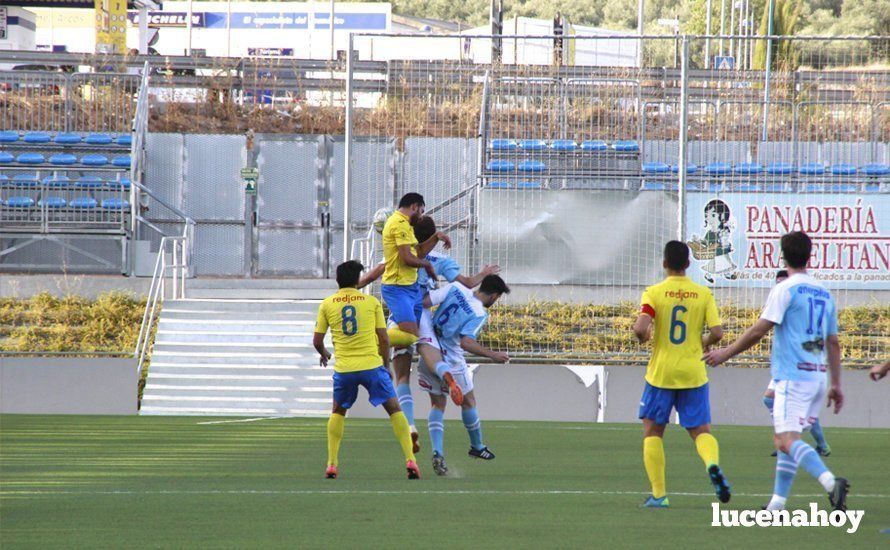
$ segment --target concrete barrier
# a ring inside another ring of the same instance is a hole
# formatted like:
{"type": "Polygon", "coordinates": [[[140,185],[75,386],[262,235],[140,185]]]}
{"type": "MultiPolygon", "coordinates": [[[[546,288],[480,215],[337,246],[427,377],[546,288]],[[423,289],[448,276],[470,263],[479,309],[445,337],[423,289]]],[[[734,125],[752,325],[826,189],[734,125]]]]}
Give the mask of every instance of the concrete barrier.
{"type": "Polygon", "coordinates": [[[45,414],[85,414],[130,415],[137,413],[138,378],[135,359],[109,358],[34,358],[0,357],[0,413],[45,414]]]}

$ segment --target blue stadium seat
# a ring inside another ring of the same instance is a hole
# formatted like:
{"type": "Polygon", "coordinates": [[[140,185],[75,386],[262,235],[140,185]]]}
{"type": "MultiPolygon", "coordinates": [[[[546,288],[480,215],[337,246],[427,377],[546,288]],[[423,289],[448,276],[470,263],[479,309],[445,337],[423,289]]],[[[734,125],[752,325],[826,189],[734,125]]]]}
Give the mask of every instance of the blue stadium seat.
{"type": "Polygon", "coordinates": [[[102,178],[98,176],[92,175],[86,175],[78,178],[76,183],[78,187],[85,188],[99,188],[103,186],[104,182],[102,178]]]}
{"type": "Polygon", "coordinates": [[[864,174],[868,176],[882,176],[890,174],[890,165],[880,164],[869,164],[862,167],[860,171],[864,174]]]}
{"type": "Polygon", "coordinates": [[[16,131],[0,131],[0,143],[13,143],[19,141],[19,133],[16,131]]]}
{"type": "Polygon", "coordinates": [[[821,175],[825,173],[825,168],[823,164],[819,163],[807,163],[802,165],[798,168],[798,172],[803,175],[821,175]]]}
{"type": "Polygon", "coordinates": [[[37,153],[22,153],[17,156],[16,161],[20,164],[42,164],[46,161],[44,155],[37,153]]]}
{"type": "Polygon", "coordinates": [[[11,163],[15,161],[15,157],[11,154],[6,152],[0,152],[0,163],[6,164],[11,163]]]}
{"type": "Polygon", "coordinates": [[[57,165],[72,165],[76,163],[77,159],[75,155],[67,153],[60,153],[52,155],[49,159],[50,164],[57,165]]]}
{"type": "Polygon", "coordinates": [[[723,191],[724,187],[722,183],[714,182],[712,182],[708,184],[707,191],[713,193],[719,193],[723,191]]]}
{"type": "Polygon", "coordinates": [[[45,132],[26,132],[22,138],[25,143],[34,144],[42,144],[51,142],[51,135],[45,132]]]}
{"type": "MultiPolygon", "coordinates": [[[[698,165],[691,163],[687,163],[687,175],[691,175],[697,173],[699,169],[698,165]]],[[[672,165],[671,168],[671,172],[675,173],[679,173],[680,169],[679,165],[672,165]]]]}
{"type": "Polygon", "coordinates": [[[124,134],[118,136],[115,141],[116,144],[122,146],[128,146],[128,147],[132,145],[132,134],[124,134]]]}
{"type": "Polygon", "coordinates": [[[603,151],[608,150],[608,146],[606,142],[602,140],[586,140],[581,143],[580,148],[585,151],[603,151]]]}
{"type": "Polygon", "coordinates": [[[113,138],[109,134],[101,133],[90,133],[84,138],[84,142],[88,144],[95,145],[107,145],[113,143],[113,138]]]}
{"type": "Polygon", "coordinates": [[[634,152],[639,151],[639,146],[635,140],[619,140],[614,142],[613,147],[615,151],[628,152],[634,152]]]}
{"type": "Polygon", "coordinates": [[[78,209],[93,209],[97,208],[98,204],[97,200],[91,197],[79,197],[72,200],[69,205],[71,208],[78,209]]]}
{"type": "Polygon", "coordinates": [[[112,165],[118,167],[124,167],[129,168],[131,165],[131,157],[128,155],[123,155],[112,158],[112,165]]]}
{"type": "Polygon", "coordinates": [[[35,204],[35,200],[30,197],[10,197],[6,202],[6,206],[9,208],[27,209],[33,207],[35,204]]]}
{"type": "Polygon", "coordinates": [[[881,192],[881,185],[879,184],[874,183],[870,183],[865,185],[865,192],[870,193],[877,193],[881,192]]]}
{"type": "Polygon", "coordinates": [[[41,206],[45,206],[48,208],[54,209],[65,208],[68,202],[63,198],[59,197],[48,197],[44,199],[42,199],[37,203],[41,206]]]}
{"type": "Polygon", "coordinates": [[[773,192],[780,193],[786,191],[786,183],[765,183],[762,189],[766,192],[773,192]]]}
{"type": "Polygon", "coordinates": [[[129,209],[129,201],[123,200],[116,198],[110,198],[102,200],[101,205],[102,208],[108,210],[124,210],[129,209]]]}
{"type": "Polygon", "coordinates": [[[827,187],[826,191],[834,193],[853,193],[859,190],[857,185],[848,183],[846,184],[832,184],[827,187]]]}
{"type": "Polygon", "coordinates": [[[520,182],[516,185],[518,189],[524,189],[529,190],[542,189],[543,185],[539,182],[520,182]]]}
{"type": "Polygon", "coordinates": [[[665,186],[663,182],[645,181],[641,189],[645,191],[653,191],[664,190],[665,186]]]}
{"type": "Polygon", "coordinates": [[[488,162],[486,167],[488,171],[495,172],[512,172],[515,170],[515,166],[513,162],[505,160],[493,160],[488,162]]]}
{"type": "Polygon", "coordinates": [[[647,173],[654,173],[658,174],[667,173],[671,170],[668,164],[661,162],[644,162],[642,165],[642,170],[647,173]]]}
{"type": "Polygon", "coordinates": [[[0,174],[0,184],[4,184],[9,182],[9,178],[8,176],[4,174],[0,174]]]}
{"type": "Polygon", "coordinates": [[[70,182],[70,178],[66,176],[62,175],[46,176],[42,181],[45,186],[53,188],[64,188],[69,186],[70,182]]]}
{"type": "Polygon", "coordinates": [[[510,182],[498,181],[493,181],[495,182],[490,182],[485,186],[491,189],[508,189],[512,187],[512,185],[510,182]]]}
{"type": "Polygon", "coordinates": [[[845,163],[839,163],[832,165],[829,169],[831,174],[836,175],[855,175],[857,170],[857,169],[854,165],[845,163]]]}
{"type": "Polygon", "coordinates": [[[521,140],[518,145],[520,149],[528,151],[541,151],[547,148],[546,142],[542,140],[536,139],[521,140]]]}
{"type": "Polygon", "coordinates": [[[536,173],[543,172],[546,168],[545,162],[532,160],[527,160],[522,162],[518,166],[518,170],[521,172],[531,172],[536,173]]]}
{"type": "Polygon", "coordinates": [[[741,163],[736,165],[733,169],[734,173],[742,175],[755,175],[759,174],[763,171],[763,167],[758,163],[741,163]]]}
{"type": "Polygon", "coordinates": [[[493,139],[491,142],[490,147],[492,150],[501,151],[512,151],[517,149],[517,145],[515,141],[511,139],[493,139]]]}
{"type": "Polygon", "coordinates": [[[730,173],[732,169],[731,164],[724,162],[714,162],[709,164],[705,166],[705,173],[709,175],[725,175],[730,173]]]}
{"type": "Polygon", "coordinates": [[[54,143],[62,145],[71,145],[80,143],[83,137],[79,134],[73,133],[59,133],[53,139],[54,143]]]}
{"type": "Polygon", "coordinates": [[[103,166],[108,163],[108,159],[104,155],[94,154],[90,154],[82,157],[80,163],[85,166],[103,166]]]}
{"type": "Polygon", "coordinates": [[[130,183],[130,179],[126,177],[123,177],[119,180],[113,180],[106,182],[108,186],[114,188],[118,188],[122,187],[125,190],[129,190],[131,185],[130,183]]]}
{"type": "Polygon", "coordinates": [[[553,140],[551,143],[551,148],[555,151],[560,151],[569,152],[577,150],[577,145],[575,141],[571,140],[553,140]]]}
{"type": "Polygon", "coordinates": [[[766,172],[771,175],[789,175],[793,173],[794,169],[794,165],[790,163],[784,162],[776,162],[769,164],[766,168],[766,172]]]}
{"type": "Polygon", "coordinates": [[[742,192],[757,192],[761,190],[757,184],[747,183],[736,186],[735,190],[742,192]]]}
{"type": "Polygon", "coordinates": [[[39,184],[39,180],[35,174],[26,174],[18,174],[13,177],[12,181],[12,185],[18,187],[34,187],[39,184]]]}

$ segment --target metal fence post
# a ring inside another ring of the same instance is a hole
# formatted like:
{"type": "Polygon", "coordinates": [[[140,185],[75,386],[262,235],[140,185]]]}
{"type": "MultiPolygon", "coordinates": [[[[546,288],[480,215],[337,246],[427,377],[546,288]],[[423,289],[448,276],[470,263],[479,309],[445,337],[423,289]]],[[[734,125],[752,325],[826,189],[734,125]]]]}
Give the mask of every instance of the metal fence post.
{"type": "Polygon", "coordinates": [[[343,249],[344,261],[349,261],[351,249],[350,243],[351,202],[352,168],[353,114],[353,76],[354,66],[353,62],[354,50],[354,38],[351,32],[348,37],[348,43],[346,63],[345,133],[344,164],[343,223],[343,249]]]}
{"type": "Polygon", "coordinates": [[[678,214],[678,240],[685,242],[686,238],[686,213],[687,191],[687,143],[688,121],[688,78],[690,58],[689,40],[687,34],[682,37],[681,71],[679,148],[678,214]]]}

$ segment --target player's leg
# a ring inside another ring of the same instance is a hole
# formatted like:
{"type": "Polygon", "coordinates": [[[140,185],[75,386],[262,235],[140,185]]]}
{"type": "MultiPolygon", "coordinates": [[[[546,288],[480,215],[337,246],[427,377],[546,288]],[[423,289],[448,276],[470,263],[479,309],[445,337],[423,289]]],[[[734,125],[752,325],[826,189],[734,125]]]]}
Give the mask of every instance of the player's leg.
{"type": "Polygon", "coordinates": [[[431,406],[428,418],[428,428],[431,446],[433,453],[432,459],[434,472],[438,475],[446,475],[448,471],[444,458],[444,413],[447,403],[446,394],[447,390],[443,390],[441,381],[428,367],[421,356],[418,365],[418,384],[422,390],[430,395],[431,406]]]}
{"type": "Polygon", "coordinates": [[[361,384],[368,391],[370,403],[374,406],[382,405],[389,416],[395,436],[401,447],[404,455],[409,479],[418,479],[420,475],[413,452],[413,445],[411,440],[410,429],[406,418],[400,407],[389,372],[383,366],[362,372],[361,384]]]}
{"type": "Polygon", "coordinates": [[[831,448],[825,438],[819,419],[815,418],[810,426],[810,432],[816,444],[816,451],[822,456],[828,457],[831,453],[831,448]]]}
{"type": "Polygon", "coordinates": [[[655,387],[646,382],[640,404],[638,417],[643,420],[643,462],[651,487],[652,492],[643,505],[644,507],[665,508],[669,506],[666,490],[665,469],[665,457],[663,443],[663,436],[665,428],[669,421],[671,411],[674,404],[674,391],[655,387]]]}
{"type": "Polygon", "coordinates": [[[395,351],[392,361],[393,367],[395,374],[395,391],[402,411],[405,415],[410,427],[414,453],[416,453],[420,451],[418,432],[415,426],[414,409],[414,402],[410,384],[410,379],[411,365],[413,353],[413,346],[406,348],[402,348],[395,351]]]}
{"type": "Polygon", "coordinates": [[[419,295],[419,287],[416,283],[412,285],[391,285],[385,284],[381,286],[381,294],[390,312],[390,316],[396,325],[387,329],[391,347],[404,348],[414,344],[417,340],[419,332],[418,320],[415,310],[418,300],[422,299],[419,295]]]}
{"type": "Polygon", "coordinates": [[[328,462],[327,460],[326,478],[335,479],[338,475],[338,464],[339,449],[344,432],[346,412],[352,405],[357,397],[359,383],[356,373],[333,373],[333,404],[332,411],[327,424],[328,462]]]}
{"type": "Polygon", "coordinates": [[[676,404],[681,425],[687,430],[695,444],[696,450],[705,465],[710,480],[720,501],[724,503],[729,502],[731,495],[730,486],[719,464],[719,445],[717,439],[711,434],[710,422],[709,386],[707,383],[697,388],[678,390],[676,404]]]}
{"type": "MultiPolygon", "coordinates": [[[[775,390],[775,380],[770,380],[769,384],[763,395],[762,401],[769,411],[772,416],[774,406],[775,390]]],[[[771,454],[773,457],[777,456],[777,451],[773,450],[771,454]]]]}
{"type": "Polygon", "coordinates": [[[463,399],[463,392],[451,373],[451,367],[449,363],[445,361],[437,339],[434,337],[430,340],[425,339],[418,344],[418,352],[424,361],[436,375],[448,386],[450,395],[452,400],[456,405],[460,406],[463,399]]]}
{"type": "MultiPolygon", "coordinates": [[[[462,419],[470,440],[470,448],[467,454],[471,457],[486,460],[491,460],[495,458],[494,453],[484,444],[481,423],[476,407],[476,401],[471,381],[469,387],[464,395],[464,399],[461,407],[462,419]]],[[[455,378],[460,378],[460,375],[456,375],[455,378]]]]}

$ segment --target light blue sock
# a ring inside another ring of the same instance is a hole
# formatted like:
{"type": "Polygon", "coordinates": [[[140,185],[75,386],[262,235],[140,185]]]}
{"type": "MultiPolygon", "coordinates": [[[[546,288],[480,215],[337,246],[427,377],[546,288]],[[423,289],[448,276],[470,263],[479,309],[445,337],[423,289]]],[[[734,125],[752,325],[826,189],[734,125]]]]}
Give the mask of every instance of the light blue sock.
{"type": "Polygon", "coordinates": [[[797,440],[792,445],[790,449],[790,455],[794,461],[816,479],[822,481],[821,476],[829,471],[820,457],[813,448],[802,440],[797,440]]]}
{"type": "Polygon", "coordinates": [[[823,447],[823,449],[827,445],[821,425],[817,418],[812,425],[810,430],[813,437],[818,447],[823,447]]]}
{"type": "Polygon", "coordinates": [[[772,414],[774,403],[774,399],[775,398],[771,397],[764,396],[762,400],[764,404],[769,410],[772,414]]]}
{"type": "Polygon", "coordinates": [[[482,434],[481,425],[476,408],[464,408],[462,411],[462,418],[470,439],[471,447],[477,450],[484,448],[484,445],[482,441],[482,434]]]}
{"type": "Polygon", "coordinates": [[[436,364],[435,369],[436,375],[440,378],[444,380],[444,374],[450,372],[450,365],[444,361],[436,364]]]}
{"type": "Polygon", "coordinates": [[[409,426],[415,426],[414,411],[414,405],[413,398],[409,384],[405,383],[406,384],[400,384],[396,386],[395,391],[401,408],[407,419],[409,426]]]}
{"type": "Polygon", "coordinates": [[[428,418],[428,428],[432,449],[434,452],[444,456],[443,448],[444,430],[444,425],[443,418],[445,412],[434,407],[431,407],[428,418]]]}
{"type": "Polygon", "coordinates": [[[787,454],[780,452],[777,455],[776,470],[774,488],[774,495],[787,499],[794,479],[797,471],[797,463],[787,454]]]}

